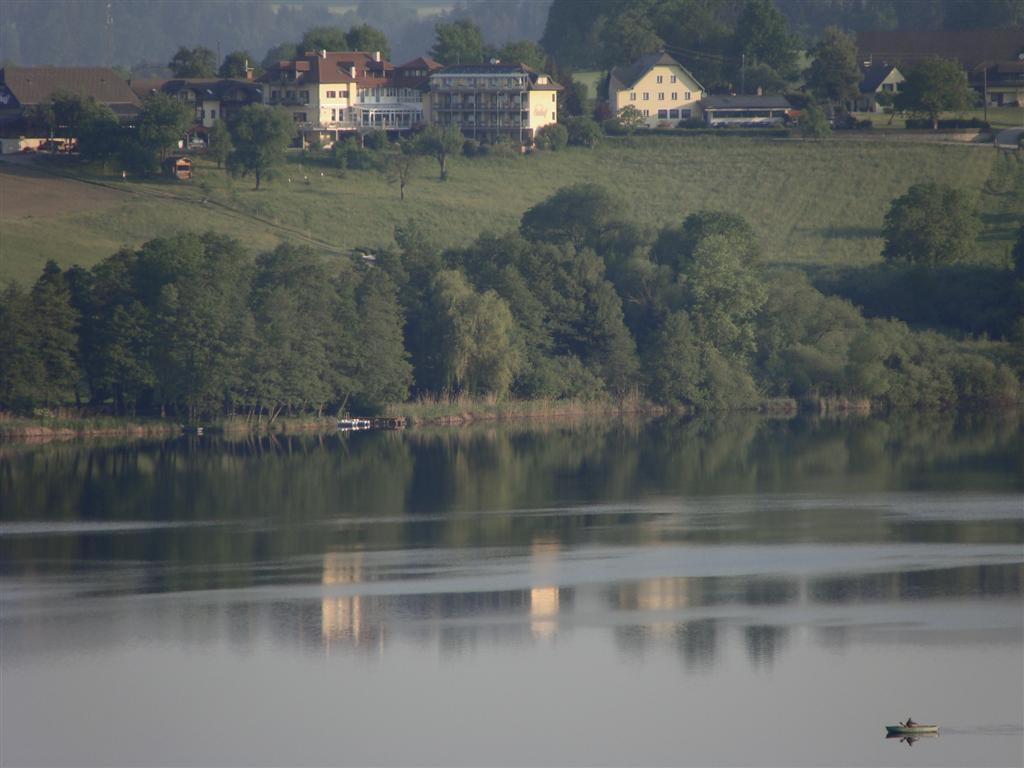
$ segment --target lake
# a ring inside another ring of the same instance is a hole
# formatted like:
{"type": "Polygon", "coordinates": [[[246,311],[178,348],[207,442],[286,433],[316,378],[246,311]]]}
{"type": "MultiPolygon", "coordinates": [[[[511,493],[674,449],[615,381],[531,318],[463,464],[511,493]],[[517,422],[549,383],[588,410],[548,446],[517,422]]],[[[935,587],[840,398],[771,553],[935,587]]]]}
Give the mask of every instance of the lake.
{"type": "Polygon", "coordinates": [[[1020,766],[1024,760],[1024,441],[1020,414],[773,419],[746,414],[718,418],[552,422],[242,439],[214,435],[158,441],[0,444],[0,762],[4,765],[700,765],[1020,766]],[[885,738],[884,726],[908,718],[941,725],[940,736],[911,742],[885,738]]]}

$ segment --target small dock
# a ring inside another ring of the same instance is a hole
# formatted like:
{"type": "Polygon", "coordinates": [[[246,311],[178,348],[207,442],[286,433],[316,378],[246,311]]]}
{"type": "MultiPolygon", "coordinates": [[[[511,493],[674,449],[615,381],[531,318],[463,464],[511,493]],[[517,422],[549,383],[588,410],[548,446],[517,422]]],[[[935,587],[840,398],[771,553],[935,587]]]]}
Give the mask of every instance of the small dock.
{"type": "Polygon", "coordinates": [[[390,417],[356,418],[347,417],[339,419],[337,425],[338,430],[345,431],[380,430],[395,430],[404,429],[407,423],[405,417],[390,417]]]}

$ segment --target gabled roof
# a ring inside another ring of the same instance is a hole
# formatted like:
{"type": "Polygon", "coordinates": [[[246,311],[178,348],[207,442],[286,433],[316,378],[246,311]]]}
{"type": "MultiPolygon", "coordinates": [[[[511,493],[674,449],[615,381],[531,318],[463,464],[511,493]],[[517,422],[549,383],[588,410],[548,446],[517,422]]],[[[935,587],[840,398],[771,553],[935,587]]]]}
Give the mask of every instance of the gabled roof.
{"type": "Polygon", "coordinates": [[[702,99],[700,103],[703,109],[789,109],[792,105],[782,96],[729,95],[725,96],[709,96],[702,99]]]}
{"type": "Polygon", "coordinates": [[[260,86],[249,80],[226,78],[179,78],[175,79],[133,81],[131,85],[133,90],[141,99],[154,92],[161,92],[174,95],[184,90],[193,90],[201,97],[210,100],[224,100],[227,95],[233,91],[240,90],[248,97],[253,100],[260,100],[262,96],[262,90],[260,86]]]}
{"type": "Polygon", "coordinates": [[[856,38],[859,61],[882,61],[909,65],[933,56],[954,59],[969,70],[986,61],[1013,60],[1024,50],[1024,27],[1005,27],[1007,28],[928,31],[858,31],[856,38]]]}
{"type": "Polygon", "coordinates": [[[662,51],[643,55],[628,66],[615,66],[610,73],[610,78],[619,84],[618,90],[631,88],[636,83],[655,66],[674,66],[680,68],[698,87],[703,92],[703,87],[685,67],[669,54],[662,51]]]}
{"type": "Polygon", "coordinates": [[[21,106],[25,107],[43,102],[56,92],[61,91],[85,98],[92,98],[98,103],[113,107],[139,107],[139,101],[126,80],[112,69],[100,67],[7,67],[0,70],[0,80],[21,106]]]}
{"type": "Polygon", "coordinates": [[[416,69],[422,69],[435,70],[443,67],[443,65],[429,57],[421,56],[398,66],[395,68],[399,70],[416,69]]]}
{"type": "Polygon", "coordinates": [[[884,80],[894,71],[900,72],[895,66],[875,66],[862,68],[862,79],[859,85],[860,92],[866,94],[875,93],[884,80]]]}

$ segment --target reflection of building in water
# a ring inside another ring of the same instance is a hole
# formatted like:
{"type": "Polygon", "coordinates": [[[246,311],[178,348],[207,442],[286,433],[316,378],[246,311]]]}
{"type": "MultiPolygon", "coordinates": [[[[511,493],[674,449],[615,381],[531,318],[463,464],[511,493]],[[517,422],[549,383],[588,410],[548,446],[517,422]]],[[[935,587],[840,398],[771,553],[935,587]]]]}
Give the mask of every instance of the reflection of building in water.
{"type": "Polygon", "coordinates": [[[559,588],[554,586],[531,588],[530,599],[531,630],[536,638],[551,638],[557,633],[557,617],[559,609],[559,588]]]}
{"type": "MultiPolygon", "coordinates": [[[[560,599],[558,586],[548,585],[530,588],[530,630],[536,638],[551,638],[557,634],[560,599]]],[[[545,536],[535,536],[531,546],[531,574],[536,579],[548,579],[554,576],[553,571],[560,555],[561,543],[557,538],[545,536]]]]}
{"type": "MultiPolygon", "coordinates": [[[[368,606],[364,598],[358,594],[339,596],[325,594],[321,603],[321,632],[325,649],[329,652],[333,641],[352,646],[376,644],[383,650],[383,632],[377,622],[368,622],[367,610],[368,606]]],[[[322,586],[357,584],[363,581],[363,556],[361,552],[345,553],[329,552],[323,557],[322,586]]]]}

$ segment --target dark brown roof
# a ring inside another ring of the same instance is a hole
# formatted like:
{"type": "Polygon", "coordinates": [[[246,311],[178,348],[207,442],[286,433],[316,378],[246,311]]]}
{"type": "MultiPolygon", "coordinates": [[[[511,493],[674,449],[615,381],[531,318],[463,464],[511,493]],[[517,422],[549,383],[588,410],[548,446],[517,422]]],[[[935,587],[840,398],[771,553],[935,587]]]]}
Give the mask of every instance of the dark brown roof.
{"type": "Polygon", "coordinates": [[[0,79],[22,107],[40,103],[56,92],[61,91],[87,98],[92,98],[99,103],[111,106],[117,105],[138,107],[139,100],[126,81],[112,69],[97,67],[8,67],[0,70],[0,79]]]}
{"type": "Polygon", "coordinates": [[[858,61],[886,62],[892,64],[913,64],[923,59],[935,56],[958,60],[966,69],[971,69],[986,61],[1013,60],[1024,50],[1024,27],[1006,27],[1008,28],[931,31],[863,31],[857,33],[858,61]]]}
{"type": "Polygon", "coordinates": [[[703,91],[703,88],[690,71],[668,53],[662,52],[654,52],[642,56],[628,66],[616,66],[611,70],[610,77],[621,82],[621,88],[630,88],[655,66],[660,65],[680,67],[703,91]]]}

